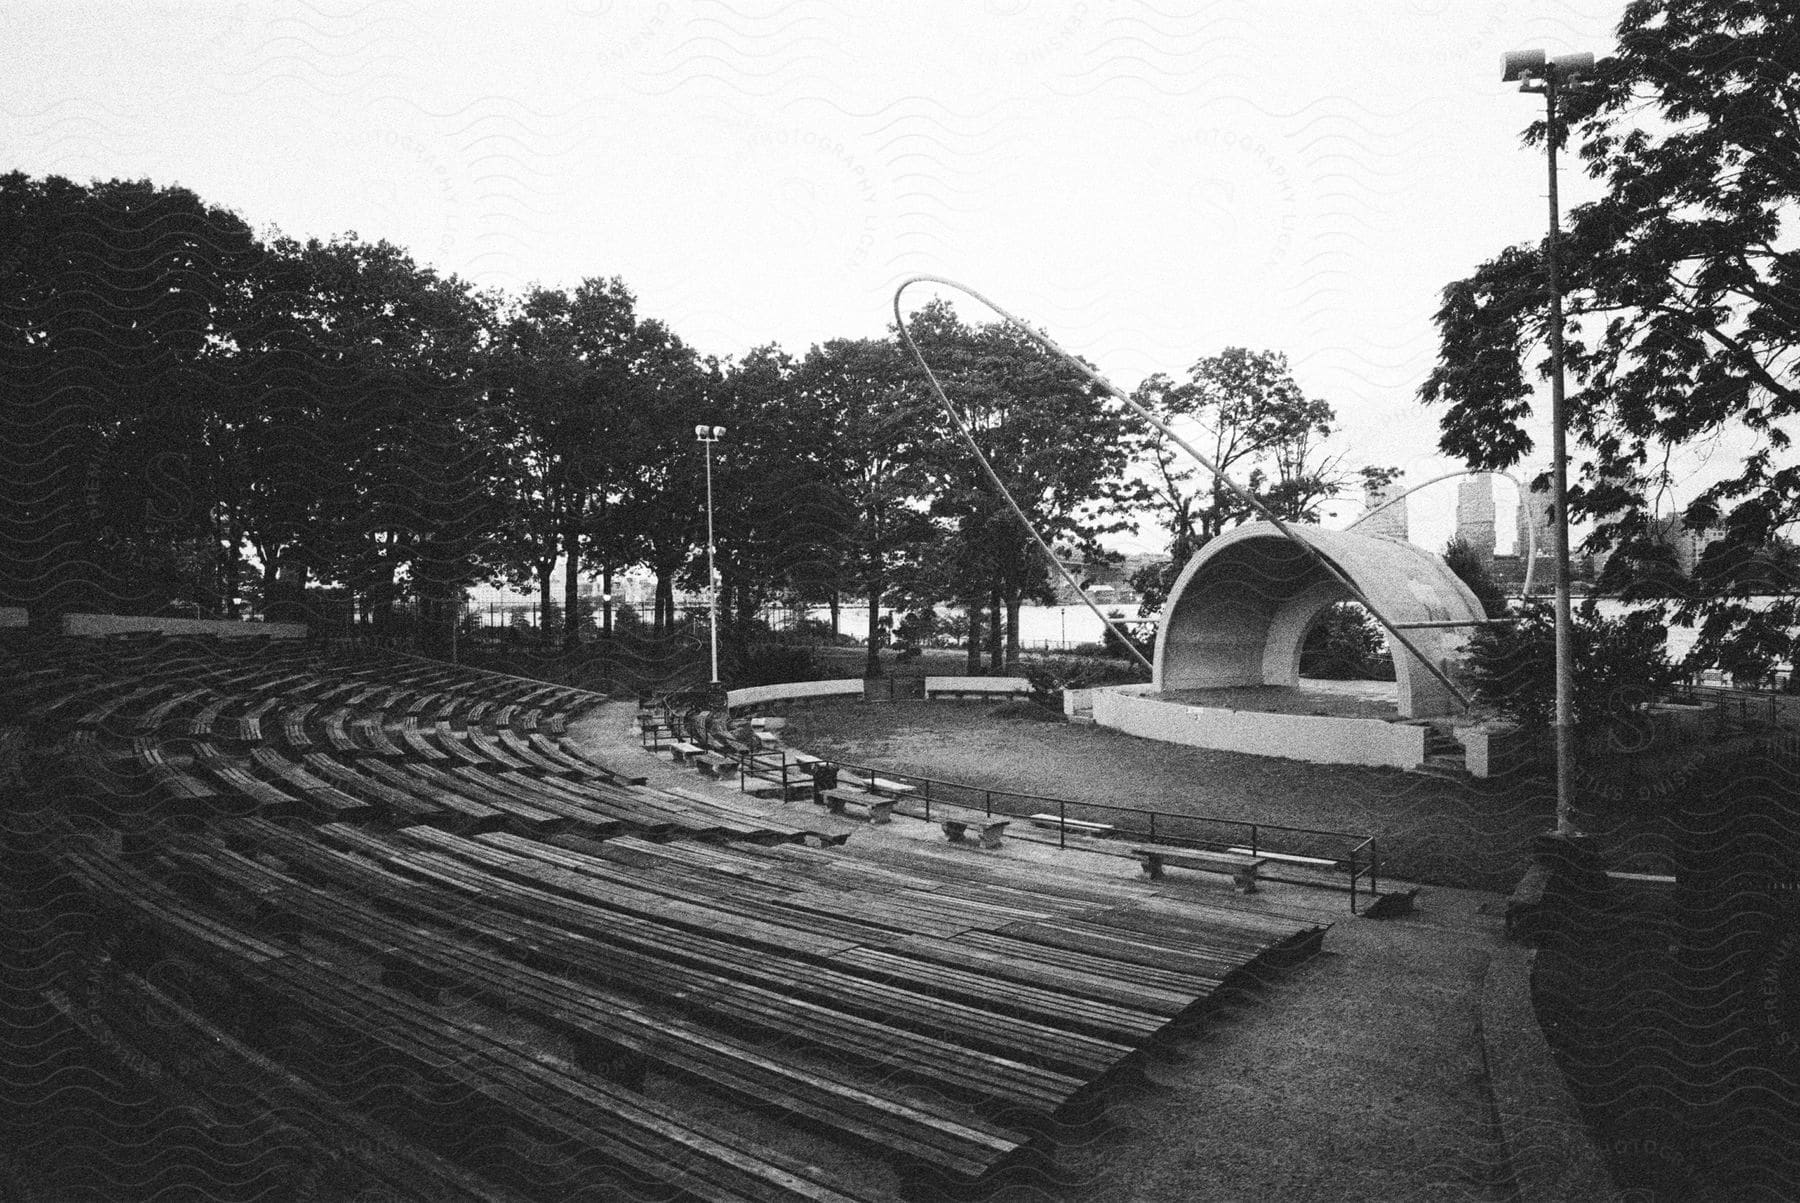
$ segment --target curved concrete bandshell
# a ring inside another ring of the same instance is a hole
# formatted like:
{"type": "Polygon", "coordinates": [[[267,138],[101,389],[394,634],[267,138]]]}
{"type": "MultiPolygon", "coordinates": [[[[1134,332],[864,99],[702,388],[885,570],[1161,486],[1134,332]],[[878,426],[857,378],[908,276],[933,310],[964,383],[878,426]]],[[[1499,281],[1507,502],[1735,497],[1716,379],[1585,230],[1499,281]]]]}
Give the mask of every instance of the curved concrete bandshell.
{"type": "MultiPolygon", "coordinates": [[[[1192,558],[1175,582],[1159,622],[1153,680],[1158,691],[1267,684],[1295,686],[1302,644],[1307,631],[1325,607],[1354,598],[1307,550],[1285,537],[1273,524],[1258,522],[1235,528],[1213,539],[1192,558]]],[[[1410,543],[1377,535],[1289,523],[1289,531],[1351,580],[1388,623],[1475,622],[1485,617],[1479,602],[1441,558],[1410,543]]],[[[1457,698],[1406,650],[1391,641],[1396,672],[1396,705],[1402,717],[1426,717],[1459,711],[1457,698]]],[[[1404,633],[1437,668],[1444,671],[1473,630],[1473,626],[1407,628],[1404,633]]]]}

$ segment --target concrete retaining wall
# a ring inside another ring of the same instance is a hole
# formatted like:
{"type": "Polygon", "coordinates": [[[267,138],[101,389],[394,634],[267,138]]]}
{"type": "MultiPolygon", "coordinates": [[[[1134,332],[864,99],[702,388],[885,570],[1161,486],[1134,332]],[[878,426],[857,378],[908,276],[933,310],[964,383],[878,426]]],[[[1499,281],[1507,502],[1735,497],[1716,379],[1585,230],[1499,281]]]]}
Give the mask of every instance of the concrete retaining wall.
{"type": "MultiPolygon", "coordinates": [[[[834,697],[862,698],[866,696],[881,697],[884,691],[877,689],[871,695],[865,693],[866,682],[861,679],[842,679],[749,687],[728,691],[728,704],[733,710],[776,702],[834,697]]],[[[1016,693],[1029,693],[1030,685],[1024,678],[990,677],[926,676],[924,680],[925,696],[941,690],[1009,696],[1016,693]]],[[[885,683],[889,678],[877,678],[885,683]]]]}
{"type": "Polygon", "coordinates": [[[229,638],[265,637],[288,639],[305,638],[309,629],[302,623],[258,622],[188,619],[167,617],[72,613],[63,616],[62,627],[64,635],[92,637],[131,633],[159,633],[172,636],[187,635],[229,638]]]}
{"type": "Polygon", "coordinates": [[[1000,695],[1026,694],[1030,692],[1030,684],[1025,678],[1016,677],[926,676],[925,689],[927,698],[935,692],[944,691],[971,693],[986,693],[1000,695]]]}
{"type": "Polygon", "coordinates": [[[1094,695],[1098,690],[1091,688],[1085,689],[1064,689],[1063,694],[1065,716],[1072,718],[1084,711],[1091,713],[1094,695]]]}
{"type": "Polygon", "coordinates": [[[1314,762],[1410,768],[1424,762],[1426,728],[1377,720],[1291,715],[1202,707],[1165,702],[1153,695],[1152,685],[1130,685],[1094,690],[1093,711],[1095,722],[1137,736],[1180,744],[1314,762]]]}
{"type": "Polygon", "coordinates": [[[1481,1024],[1483,1056],[1519,1203],[1559,1203],[1569,1200],[1615,1203],[1620,1197],[1594,1145],[1549,1047],[1532,1004],[1531,979],[1536,950],[1505,945],[1494,952],[1482,987],[1481,1024]]]}
{"type": "Polygon", "coordinates": [[[1525,766],[1529,758],[1529,744],[1516,728],[1508,724],[1484,724],[1458,731],[1457,736],[1464,745],[1466,770],[1474,777],[1490,778],[1516,771],[1525,766]]]}
{"type": "Polygon", "coordinates": [[[865,683],[860,679],[799,682],[749,687],[728,691],[728,705],[731,710],[781,701],[802,700],[826,697],[862,697],[865,683]]]}
{"type": "Polygon", "coordinates": [[[28,626],[28,612],[24,607],[0,606],[0,628],[23,627],[28,626]]]}

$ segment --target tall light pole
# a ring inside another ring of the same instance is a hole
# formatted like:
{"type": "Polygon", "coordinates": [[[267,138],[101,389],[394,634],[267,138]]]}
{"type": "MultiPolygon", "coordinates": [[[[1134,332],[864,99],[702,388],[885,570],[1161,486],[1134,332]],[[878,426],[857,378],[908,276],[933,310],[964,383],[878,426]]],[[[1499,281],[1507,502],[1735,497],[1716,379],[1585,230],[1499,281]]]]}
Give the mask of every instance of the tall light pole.
{"type": "Polygon", "coordinates": [[[1556,814],[1556,833],[1562,837],[1576,834],[1573,818],[1573,666],[1566,432],[1567,424],[1563,355],[1563,319],[1558,247],[1560,221],[1556,153],[1560,135],[1558,95],[1578,85],[1581,76],[1592,69],[1595,57],[1590,53],[1567,54],[1548,60],[1542,50],[1508,52],[1503,59],[1503,81],[1519,81],[1521,91],[1542,93],[1545,97],[1549,219],[1545,253],[1551,311],[1550,315],[1552,466],[1552,525],[1554,560],[1556,814]]]}
{"type": "Polygon", "coordinates": [[[726,430],[721,426],[696,425],[695,432],[697,440],[705,446],[707,517],[707,553],[709,584],[709,603],[711,623],[711,684],[716,687],[720,684],[718,661],[718,620],[717,577],[714,559],[715,549],[713,530],[713,505],[711,459],[711,447],[725,436],[726,430]]]}

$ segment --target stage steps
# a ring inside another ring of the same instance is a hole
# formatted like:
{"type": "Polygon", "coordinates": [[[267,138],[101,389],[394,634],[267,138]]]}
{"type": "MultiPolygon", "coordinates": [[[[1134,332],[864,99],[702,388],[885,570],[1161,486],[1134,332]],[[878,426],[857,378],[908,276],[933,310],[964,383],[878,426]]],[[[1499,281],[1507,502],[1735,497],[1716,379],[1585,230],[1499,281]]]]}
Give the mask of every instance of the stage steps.
{"type": "Polygon", "coordinates": [[[1469,778],[1464,747],[1454,734],[1452,724],[1443,721],[1415,720],[1410,725],[1423,726],[1426,731],[1425,754],[1423,761],[1408,771],[1450,780],[1465,780],[1469,778]]]}

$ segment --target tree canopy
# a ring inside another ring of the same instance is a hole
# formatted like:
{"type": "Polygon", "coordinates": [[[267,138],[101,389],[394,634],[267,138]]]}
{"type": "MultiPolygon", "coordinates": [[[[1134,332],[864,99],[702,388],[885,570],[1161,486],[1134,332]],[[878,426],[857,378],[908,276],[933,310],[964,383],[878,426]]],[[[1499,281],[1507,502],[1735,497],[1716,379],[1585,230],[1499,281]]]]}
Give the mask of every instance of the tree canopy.
{"type": "Polygon", "coordinates": [[[1197,550],[1219,534],[1254,517],[1256,510],[1224,482],[1229,476],[1262,506],[1285,521],[1317,522],[1320,504],[1336,495],[1353,474],[1342,469],[1342,455],[1325,451],[1323,442],[1333,434],[1337,413],[1327,401],[1307,396],[1293,376],[1284,353],[1227,346],[1222,352],[1197,359],[1179,384],[1160,372],[1144,380],[1132,398],[1204,453],[1218,471],[1212,474],[1193,462],[1166,434],[1134,417],[1127,421],[1127,442],[1142,471],[1128,499],[1161,518],[1170,537],[1169,559],[1141,568],[1132,580],[1142,599],[1139,613],[1147,615],[1159,610],[1176,575],[1197,550]]]}
{"type": "MultiPolygon", "coordinates": [[[[1605,187],[1601,198],[1570,210],[1559,256],[1569,313],[1570,518],[1594,523],[1587,547],[1655,564],[1663,532],[1657,520],[1673,507],[1686,527],[1710,540],[1683,592],[1668,603],[1677,622],[1699,625],[1694,658],[1744,672],[1794,654],[1789,631],[1800,617],[1794,576],[1775,583],[1775,595],[1753,605],[1771,587],[1769,565],[1800,517],[1800,470],[1791,441],[1800,399],[1795,356],[1800,327],[1800,255],[1794,240],[1800,176],[1800,8],[1741,0],[1635,0],[1620,19],[1617,54],[1597,64],[1589,84],[1564,94],[1565,129],[1534,123],[1525,136],[1534,146],[1572,130],[1584,168],[1605,187]],[[1684,448],[1723,447],[1729,468],[1671,503],[1682,481],[1684,448]]],[[[1438,364],[1420,391],[1425,403],[1443,406],[1441,447],[1476,468],[1508,468],[1529,453],[1534,381],[1549,371],[1542,349],[1550,310],[1542,245],[1509,247],[1443,291],[1438,364]]],[[[1643,592],[1655,597],[1671,593],[1666,573],[1650,573],[1643,592]]]]}
{"type": "MultiPolygon", "coordinates": [[[[598,577],[606,599],[616,573],[641,566],[656,577],[655,633],[677,629],[676,585],[706,591],[706,469],[695,426],[726,427],[711,456],[723,654],[739,655],[770,606],[867,604],[869,670],[890,627],[919,640],[936,605],[964,607],[993,669],[1018,663],[1022,604],[1053,599],[1054,574],[1031,534],[1093,569],[1146,494],[1131,478],[1132,455],[1160,453],[1107,391],[1006,322],[966,323],[947,302],[926,304],[909,322],[976,442],[1025,516],[1015,517],[891,331],[885,337],[825,339],[798,357],[773,344],[718,359],[701,357],[613,276],[505,295],[439,273],[386,241],[265,234],[184,190],[125,180],[85,185],[16,174],[0,177],[0,357],[8,383],[0,408],[19,504],[0,545],[0,601],[27,606],[39,621],[80,609],[301,617],[335,629],[354,622],[432,650],[449,642],[465,588],[480,581],[536,590],[546,623],[568,645],[611,625],[610,602],[590,617],[580,579],[598,577]]],[[[1245,468],[1260,497],[1298,519],[1335,488],[1335,461],[1317,448],[1334,418],[1329,404],[1302,395],[1280,355],[1232,348],[1196,362],[1184,385],[1147,384],[1167,413],[1209,414],[1221,424],[1224,464],[1245,468]]],[[[1240,515],[1223,492],[1160,458],[1171,529],[1212,533],[1240,515]]]]}

